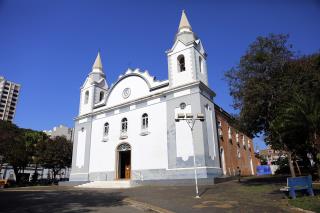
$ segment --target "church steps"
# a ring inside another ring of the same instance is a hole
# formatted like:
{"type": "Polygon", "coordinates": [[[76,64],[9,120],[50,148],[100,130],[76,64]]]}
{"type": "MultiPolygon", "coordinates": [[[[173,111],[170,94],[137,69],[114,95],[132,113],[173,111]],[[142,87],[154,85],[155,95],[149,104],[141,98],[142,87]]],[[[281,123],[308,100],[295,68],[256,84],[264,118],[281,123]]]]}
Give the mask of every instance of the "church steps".
{"type": "Polygon", "coordinates": [[[94,181],[87,183],[76,186],[74,187],[83,188],[130,188],[135,186],[136,185],[129,180],[118,180],[116,181],[94,181]]]}

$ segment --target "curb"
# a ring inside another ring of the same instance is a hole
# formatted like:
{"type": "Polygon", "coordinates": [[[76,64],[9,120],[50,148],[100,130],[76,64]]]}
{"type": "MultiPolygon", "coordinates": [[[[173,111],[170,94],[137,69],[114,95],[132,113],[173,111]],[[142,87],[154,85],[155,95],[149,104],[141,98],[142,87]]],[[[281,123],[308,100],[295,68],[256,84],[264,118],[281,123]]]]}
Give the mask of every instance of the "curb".
{"type": "Polygon", "coordinates": [[[306,213],[316,213],[316,212],[308,210],[302,209],[303,208],[294,207],[290,207],[291,210],[293,210],[306,213]]]}
{"type": "Polygon", "coordinates": [[[169,210],[165,209],[149,204],[133,200],[129,198],[125,198],[124,200],[123,198],[123,201],[129,204],[130,204],[135,207],[140,208],[138,209],[148,210],[150,211],[151,210],[155,212],[162,213],[175,213],[169,210]]]}

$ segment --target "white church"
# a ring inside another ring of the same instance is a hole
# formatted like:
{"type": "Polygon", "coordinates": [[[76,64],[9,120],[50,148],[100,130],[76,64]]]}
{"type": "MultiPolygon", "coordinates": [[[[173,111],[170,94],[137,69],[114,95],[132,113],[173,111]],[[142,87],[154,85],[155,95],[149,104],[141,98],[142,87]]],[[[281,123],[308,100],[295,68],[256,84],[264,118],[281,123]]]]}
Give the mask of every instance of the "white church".
{"type": "Polygon", "coordinates": [[[148,183],[157,182],[194,180],[194,155],[199,181],[213,181],[213,178],[222,175],[219,156],[218,141],[213,99],[215,94],[208,86],[208,73],[206,63],[207,57],[201,41],[192,30],[185,13],[183,12],[173,46],[166,52],[168,63],[168,80],[159,81],[148,72],[137,69],[128,69],[124,74],[119,76],[118,80],[110,86],[106,80],[107,70],[104,71],[99,52],[90,73],[81,88],[79,114],[75,119],[74,144],[70,181],[102,181],[129,180],[133,182],[144,182],[148,183]],[[191,113],[195,116],[201,112],[205,118],[204,122],[196,122],[192,133],[186,121],[175,122],[178,113],[191,113]]]}

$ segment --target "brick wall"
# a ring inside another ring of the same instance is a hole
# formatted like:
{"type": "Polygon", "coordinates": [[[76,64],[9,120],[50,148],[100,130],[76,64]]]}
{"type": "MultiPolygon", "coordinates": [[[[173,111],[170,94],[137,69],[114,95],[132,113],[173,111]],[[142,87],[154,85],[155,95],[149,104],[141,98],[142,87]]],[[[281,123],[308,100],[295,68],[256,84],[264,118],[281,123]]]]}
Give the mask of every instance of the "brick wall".
{"type": "Polygon", "coordinates": [[[256,167],[258,163],[258,159],[254,156],[254,145],[252,139],[247,136],[243,133],[239,131],[229,123],[230,119],[229,115],[219,107],[215,107],[216,118],[218,123],[219,145],[220,150],[221,166],[224,171],[224,175],[237,175],[237,167],[239,167],[242,175],[247,176],[256,174],[256,167]],[[231,130],[231,139],[229,132],[229,127],[231,130]],[[238,142],[237,139],[237,133],[238,135],[238,142]],[[244,141],[242,140],[244,136],[244,141]]]}

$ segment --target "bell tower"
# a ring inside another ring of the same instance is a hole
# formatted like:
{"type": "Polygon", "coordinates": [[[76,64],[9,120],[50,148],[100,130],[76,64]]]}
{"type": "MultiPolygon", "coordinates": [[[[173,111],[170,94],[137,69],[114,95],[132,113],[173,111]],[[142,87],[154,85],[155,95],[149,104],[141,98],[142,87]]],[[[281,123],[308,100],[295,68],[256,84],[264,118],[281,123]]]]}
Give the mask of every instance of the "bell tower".
{"type": "Polygon", "coordinates": [[[201,41],[192,30],[192,28],[187,18],[185,11],[183,10],[177,34],[176,35],[174,44],[172,48],[166,52],[168,61],[168,74],[170,87],[174,87],[189,83],[195,81],[200,81],[208,86],[207,69],[206,61],[207,55],[202,45],[201,41]]]}
{"type": "Polygon", "coordinates": [[[93,65],[92,70],[87,77],[86,80],[81,88],[80,99],[80,104],[79,115],[87,114],[88,113],[92,112],[93,109],[95,105],[101,102],[102,103],[105,99],[106,93],[108,89],[108,86],[106,81],[106,77],[103,71],[102,60],[101,62],[100,52],[98,52],[97,56],[93,65]]]}

